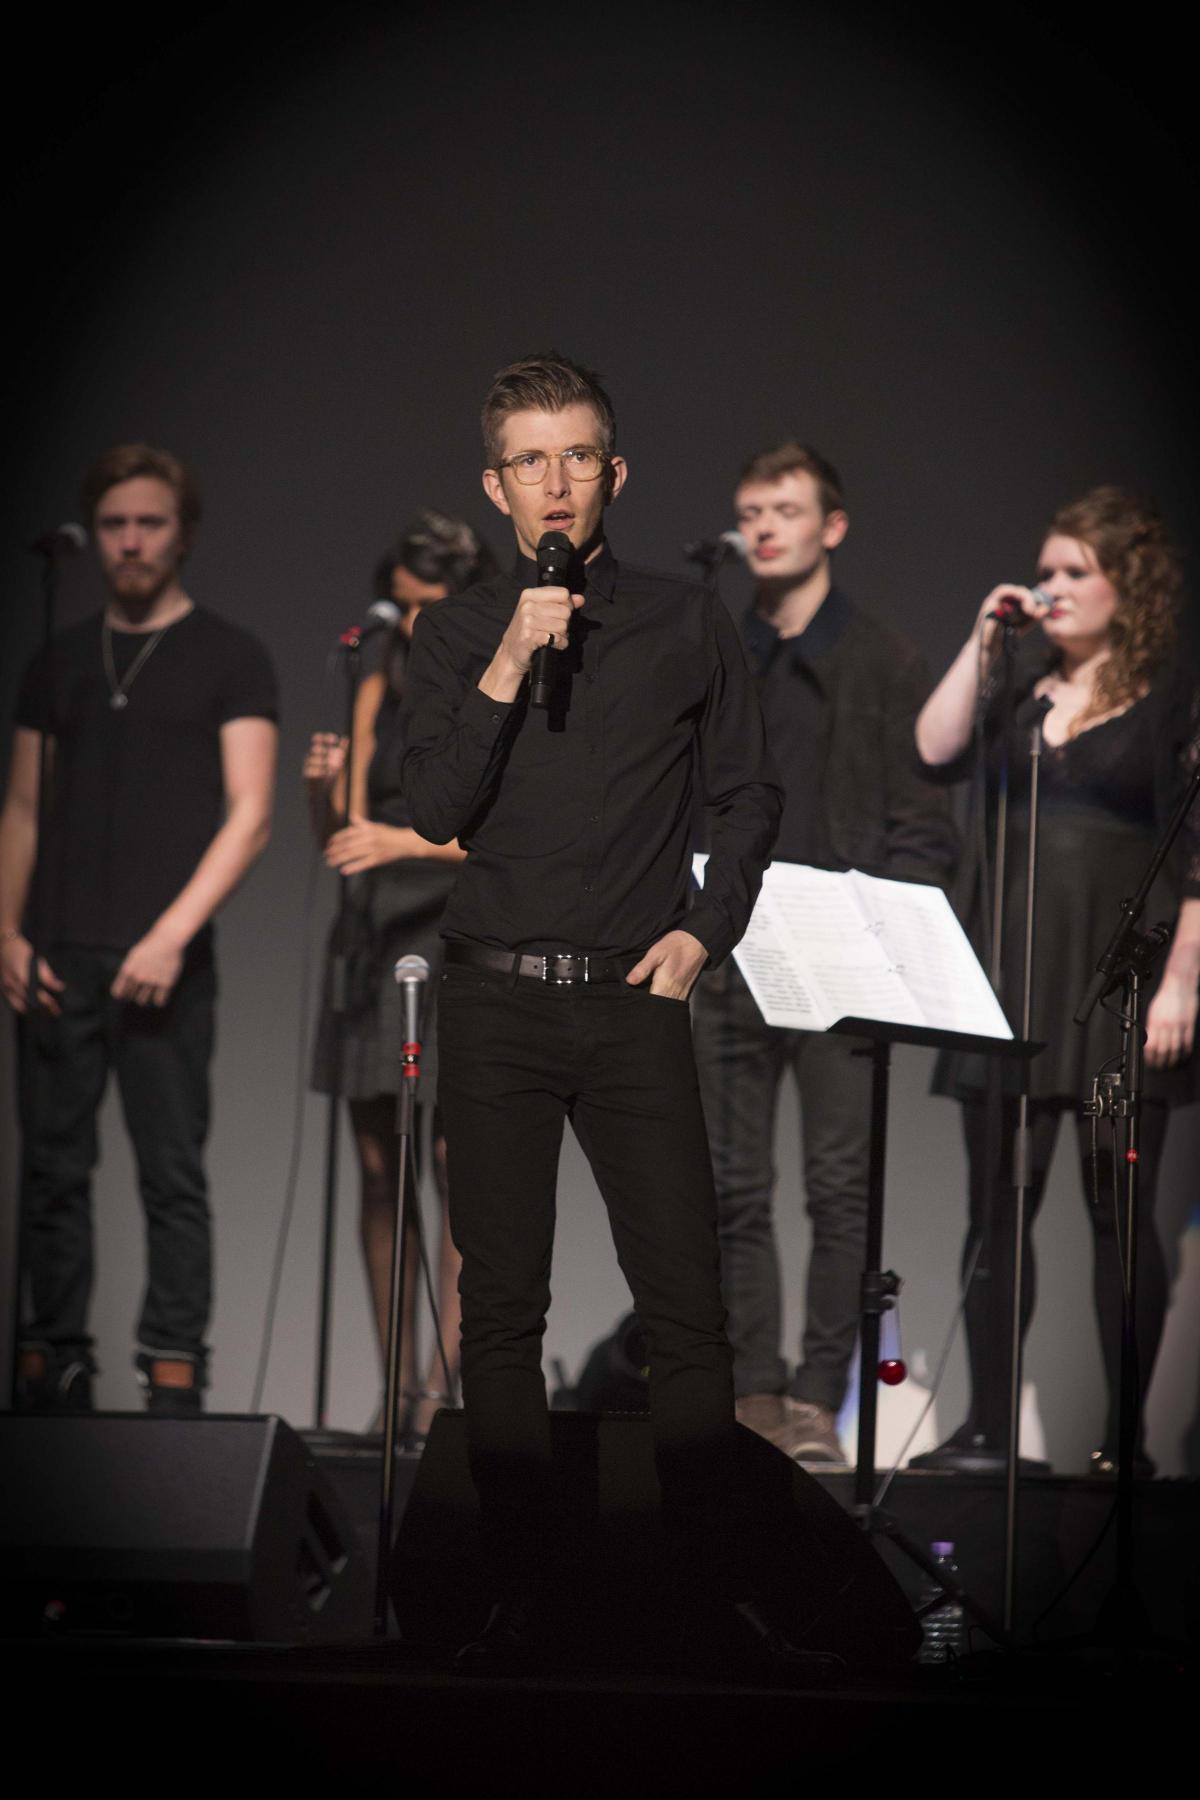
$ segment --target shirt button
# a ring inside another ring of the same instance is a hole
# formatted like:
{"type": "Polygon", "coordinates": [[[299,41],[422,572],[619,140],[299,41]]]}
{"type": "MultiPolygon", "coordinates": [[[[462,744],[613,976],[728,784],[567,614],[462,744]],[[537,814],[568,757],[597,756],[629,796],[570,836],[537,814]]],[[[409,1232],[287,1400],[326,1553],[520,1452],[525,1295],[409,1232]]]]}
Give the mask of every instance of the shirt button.
{"type": "Polygon", "coordinates": [[[594,823],[600,822],[598,813],[594,813],[589,816],[589,822],[594,823]]]}
{"type": "Polygon", "coordinates": [[[583,891],[587,893],[591,892],[593,887],[592,883],[588,882],[583,884],[583,891]]]}

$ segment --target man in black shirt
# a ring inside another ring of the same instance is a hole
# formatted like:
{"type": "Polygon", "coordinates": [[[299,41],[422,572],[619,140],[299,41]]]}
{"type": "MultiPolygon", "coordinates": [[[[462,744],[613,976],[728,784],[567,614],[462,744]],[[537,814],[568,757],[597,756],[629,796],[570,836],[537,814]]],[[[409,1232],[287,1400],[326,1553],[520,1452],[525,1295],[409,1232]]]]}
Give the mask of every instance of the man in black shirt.
{"type": "Polygon", "coordinates": [[[612,406],[593,375],[558,357],[519,362],[496,377],[484,408],[485,489],[517,535],[515,570],[431,609],[416,625],[406,698],[404,783],[416,830],[436,842],[456,836],[469,852],[444,917],[448,965],[441,984],[439,1097],[447,1142],[452,1231],[463,1258],[463,1388],[472,1468],[480,1496],[485,1546],[501,1598],[483,1638],[464,1652],[461,1667],[493,1667],[526,1645],[529,1597],[558,1575],[549,1427],[540,1354],[547,1310],[558,1157],[567,1118],[592,1165],[649,1346],[651,1413],[666,1515],[712,1583],[732,1597],[734,1419],[729,1347],[724,1335],[711,1170],[691,1048],[688,994],[702,966],[722,961],[746,927],[775,832],[782,799],[766,756],[761,714],[731,620],[710,594],[678,580],[618,563],[602,537],[604,508],[622,492],[627,466],[615,450],[612,406]],[[689,836],[696,782],[710,819],[712,853],[703,892],[688,911],[689,836]],[[575,554],[570,585],[538,587],[536,547],[548,531],[566,532],[575,554]],[[528,673],[536,649],[553,644],[556,688],[545,711],[531,706],[528,673]]]}
{"type": "Polygon", "coordinates": [[[0,823],[0,981],[6,1002],[21,1016],[24,1243],[32,1309],[18,1359],[18,1400],[25,1406],[88,1407],[94,1366],[87,1319],[93,1270],[90,1179],[97,1152],[95,1116],[111,1069],[115,1071],[135,1155],[147,1229],[148,1271],[135,1360],[151,1411],[198,1412],[206,1376],[212,1245],[202,1152],[207,1132],[215,989],[211,918],[267,844],[275,761],[277,701],[273,671],[262,647],[248,632],[195,605],[182,586],[182,565],[200,516],[190,473],[169,453],[136,443],[107,451],[85,479],[83,498],[109,592],[104,613],[62,633],[31,663],[19,694],[7,801],[0,823]],[[47,739],[47,839],[37,841],[42,738],[47,739]]]}
{"type": "MultiPolygon", "coordinates": [[[[865,1240],[869,1138],[870,1065],[851,1038],[768,1027],[735,965],[702,978],[694,1000],[697,1057],[716,1175],[725,1297],[734,1352],[738,1418],[803,1462],[843,1462],[836,1427],[856,1338],[865,1240]],[[779,1085],[790,1064],[801,1101],[806,1200],[812,1231],[801,1361],[790,1381],[781,1352],[781,1288],[772,1216],[774,1122],[779,1085]]],[[[735,506],[757,592],[743,622],[743,638],[762,701],[770,747],[787,788],[776,858],[829,869],[855,868],[880,876],[940,883],[950,874],[955,848],[945,797],[920,779],[911,745],[914,720],[929,686],[916,650],[899,632],[867,615],[832,582],[831,558],[849,526],[839,479],[831,465],[813,449],[791,442],[755,457],[742,472],[735,506]]]]}

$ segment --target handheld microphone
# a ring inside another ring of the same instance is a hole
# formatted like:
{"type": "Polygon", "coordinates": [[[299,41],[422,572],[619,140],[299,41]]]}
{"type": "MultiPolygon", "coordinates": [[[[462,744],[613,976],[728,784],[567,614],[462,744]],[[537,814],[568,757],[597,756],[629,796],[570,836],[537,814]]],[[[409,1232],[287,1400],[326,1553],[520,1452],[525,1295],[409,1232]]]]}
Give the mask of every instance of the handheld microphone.
{"type": "Polygon", "coordinates": [[[398,626],[403,616],[402,609],[393,600],[379,599],[372,604],[367,613],[365,624],[353,625],[339,635],[338,646],[355,651],[368,639],[380,632],[398,626]]]}
{"type": "MultiPolygon", "coordinates": [[[[547,531],[537,545],[538,585],[542,587],[567,585],[570,562],[573,554],[573,547],[566,533],[559,531],[547,531]]],[[[541,709],[548,708],[554,685],[554,660],[560,654],[549,643],[536,649],[531,664],[531,706],[541,709]]]]}
{"type": "Polygon", "coordinates": [[[88,535],[83,526],[74,522],[66,522],[43,534],[28,544],[27,548],[31,551],[49,558],[60,556],[72,556],[84,551],[88,542],[88,535]]]}
{"type": "Polygon", "coordinates": [[[402,1059],[402,1078],[415,1083],[420,1073],[420,1028],[423,991],[430,972],[429,962],[419,955],[410,954],[400,958],[394,965],[393,978],[402,989],[405,1019],[405,1040],[402,1059]]]}
{"type": "MultiPolygon", "coordinates": [[[[1027,616],[1017,600],[1006,596],[987,615],[988,619],[995,620],[1006,627],[1014,627],[1029,622],[1027,616]]],[[[1048,610],[1053,604],[1053,597],[1040,587],[1033,587],[1029,592],[1035,603],[1044,610],[1048,610]]]]}
{"type": "Polygon", "coordinates": [[[682,545],[682,554],[686,560],[711,568],[718,566],[731,554],[744,559],[747,552],[747,543],[742,533],[734,528],[720,533],[717,537],[698,540],[682,545]]]}

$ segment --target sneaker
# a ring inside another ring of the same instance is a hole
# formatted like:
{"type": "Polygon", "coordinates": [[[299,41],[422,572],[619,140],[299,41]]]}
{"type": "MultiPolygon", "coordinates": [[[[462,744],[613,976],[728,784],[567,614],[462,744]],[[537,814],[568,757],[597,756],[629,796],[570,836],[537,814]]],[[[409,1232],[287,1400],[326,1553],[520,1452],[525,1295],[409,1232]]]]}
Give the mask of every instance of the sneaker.
{"type": "Polygon", "coordinates": [[[740,1397],[735,1400],[735,1415],[738,1422],[777,1447],[785,1449],[789,1426],[784,1398],[781,1394],[758,1393],[740,1397]]]}
{"type": "Polygon", "coordinates": [[[836,1413],[818,1404],[786,1397],[784,1402],[787,1419],[787,1433],[781,1445],[794,1460],[805,1465],[849,1465],[849,1460],[836,1434],[836,1413]]]}
{"type": "Polygon", "coordinates": [[[52,1345],[28,1344],[20,1347],[17,1364],[15,1395],[16,1410],[24,1412],[58,1411],[77,1412],[93,1410],[92,1364],[82,1356],[60,1361],[52,1345]]]}

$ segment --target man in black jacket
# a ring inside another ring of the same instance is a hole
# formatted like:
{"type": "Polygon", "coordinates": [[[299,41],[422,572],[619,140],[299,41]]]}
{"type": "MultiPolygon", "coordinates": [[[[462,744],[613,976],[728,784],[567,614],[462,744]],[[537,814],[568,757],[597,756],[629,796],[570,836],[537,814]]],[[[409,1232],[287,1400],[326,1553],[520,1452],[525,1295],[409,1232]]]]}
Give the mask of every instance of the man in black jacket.
{"type": "MultiPolygon", "coordinates": [[[[856,1338],[865,1236],[869,1134],[870,1066],[855,1039],[769,1027],[736,968],[729,964],[701,978],[694,1000],[696,1052],[717,1182],[723,1285],[734,1352],[738,1418],[801,1461],[828,1464],[846,1460],[835,1431],[856,1338]],[[774,1121],[779,1084],[789,1065],[797,1083],[802,1113],[805,1192],[812,1233],[801,1360],[791,1380],[781,1352],[781,1286],[772,1215],[774,1121]]],[[[866,614],[832,583],[831,558],[849,528],[840,482],[832,465],[814,449],[791,442],[752,458],[736,489],[736,512],[757,590],[741,626],[748,660],[757,678],[772,753],[785,784],[786,804],[774,855],[780,861],[937,883],[950,874],[955,845],[945,797],[921,780],[912,750],[913,724],[929,686],[918,653],[905,637],[866,614]]]]}
{"type": "Polygon", "coordinates": [[[566,1586],[541,1356],[547,1310],[559,1148],[569,1119],[595,1174],[648,1343],[651,1421],[666,1516],[707,1588],[740,1603],[734,1398],[720,1287],[715,1201],[686,1000],[702,966],[719,964],[744,932],[770,851],[783,800],[767,756],[761,713],[731,618],[713,594],[617,560],[603,538],[604,512],[625,483],[610,402],[593,374],[557,356],[526,359],[497,375],[484,408],[485,490],[516,533],[515,569],[428,610],[415,628],[405,701],[404,786],[416,830],[434,842],[457,837],[468,853],[442,921],[448,949],[439,998],[439,1098],[447,1145],[452,1234],[462,1255],[462,1373],[469,1451],[498,1603],[483,1637],[463,1651],[461,1669],[503,1668],[530,1652],[547,1591],[566,1586]],[[698,794],[710,820],[712,853],[703,892],[688,910],[691,805],[698,794]],[[537,544],[550,531],[567,534],[574,556],[568,583],[538,586],[537,544]],[[555,685],[548,709],[531,705],[530,662],[545,645],[555,649],[555,685]]]}

